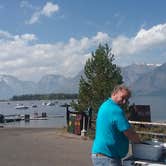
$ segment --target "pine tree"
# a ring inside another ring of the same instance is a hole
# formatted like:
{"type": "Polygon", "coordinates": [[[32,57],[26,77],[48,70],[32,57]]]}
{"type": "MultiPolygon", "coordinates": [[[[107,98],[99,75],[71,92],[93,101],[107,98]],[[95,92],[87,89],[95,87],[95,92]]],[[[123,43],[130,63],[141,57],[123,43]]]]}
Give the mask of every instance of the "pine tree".
{"type": "Polygon", "coordinates": [[[115,64],[113,64],[114,59],[114,55],[108,45],[109,44],[104,44],[106,45],[99,45],[95,52],[92,52],[92,56],[87,61],[84,68],[84,76],[81,77],[79,87],[78,102],[75,106],[75,109],[79,111],[84,111],[91,107],[93,111],[93,113],[95,116],[101,103],[109,97],[111,96],[111,93],[115,85],[123,83],[122,82],[122,78],[120,68],[115,64]]]}

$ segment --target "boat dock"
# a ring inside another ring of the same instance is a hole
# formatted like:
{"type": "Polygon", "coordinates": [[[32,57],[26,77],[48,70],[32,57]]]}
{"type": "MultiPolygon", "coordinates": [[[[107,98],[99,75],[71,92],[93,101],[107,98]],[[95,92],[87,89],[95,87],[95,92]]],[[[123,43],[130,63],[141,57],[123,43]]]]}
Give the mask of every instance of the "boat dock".
{"type": "Polygon", "coordinates": [[[17,121],[21,121],[22,120],[20,115],[17,114],[7,115],[0,114],[0,123],[5,123],[17,121]]]}
{"type": "Polygon", "coordinates": [[[50,116],[48,117],[46,113],[47,112],[44,112],[40,115],[33,115],[33,116],[29,114],[22,115],[18,114],[6,115],[0,114],[0,123],[6,123],[19,121],[23,120],[27,122],[31,120],[47,120],[51,118],[60,118],[60,117],[64,118],[64,115],[58,115],[50,116]]]}

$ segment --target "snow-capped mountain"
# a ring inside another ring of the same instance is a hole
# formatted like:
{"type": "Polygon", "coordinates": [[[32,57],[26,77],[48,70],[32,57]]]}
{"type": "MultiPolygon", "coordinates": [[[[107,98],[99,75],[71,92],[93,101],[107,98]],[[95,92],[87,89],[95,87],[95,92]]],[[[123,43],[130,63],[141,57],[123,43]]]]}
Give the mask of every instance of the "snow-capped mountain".
{"type": "Polygon", "coordinates": [[[160,65],[150,64],[133,64],[125,67],[121,67],[122,77],[123,75],[123,80],[125,84],[130,85],[133,83],[143,75],[153,70],[154,69],[160,65]]]}
{"type": "MultiPolygon", "coordinates": [[[[81,71],[75,77],[67,78],[63,76],[59,75],[47,75],[43,76],[39,82],[35,83],[31,81],[22,81],[22,80],[12,76],[8,75],[0,75],[0,99],[6,99],[10,98],[15,95],[30,94],[38,94],[59,93],[77,93],[78,91],[79,85],[79,81],[82,74],[83,76],[83,71],[81,71]]],[[[121,69],[124,82],[126,84],[131,87],[133,92],[136,94],[142,95],[155,94],[166,94],[166,88],[165,84],[166,80],[166,63],[162,65],[142,64],[143,65],[134,64],[126,67],[122,67],[121,69]]]]}
{"type": "Polygon", "coordinates": [[[0,75],[0,98],[3,99],[9,98],[13,96],[14,95],[28,94],[32,94],[36,93],[37,85],[34,83],[30,81],[22,81],[13,76],[7,75],[0,75]]]}

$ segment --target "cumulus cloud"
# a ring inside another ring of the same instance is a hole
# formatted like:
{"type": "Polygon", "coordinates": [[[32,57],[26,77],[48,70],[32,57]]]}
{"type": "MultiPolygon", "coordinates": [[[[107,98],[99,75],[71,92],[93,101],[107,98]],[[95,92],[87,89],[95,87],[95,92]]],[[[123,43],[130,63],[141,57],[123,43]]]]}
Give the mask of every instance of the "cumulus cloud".
{"type": "Polygon", "coordinates": [[[99,43],[108,43],[112,42],[112,50],[115,55],[115,58],[119,60],[119,61],[128,63],[133,60],[137,60],[138,56],[139,55],[140,61],[144,62],[145,58],[143,52],[149,53],[147,51],[153,49],[153,52],[150,52],[148,57],[146,57],[148,63],[154,63],[151,61],[155,56],[158,61],[154,61],[157,63],[163,62],[164,57],[166,61],[166,24],[157,25],[147,30],[142,28],[136,35],[130,38],[125,36],[119,36],[112,40],[107,33],[99,32],[94,36],[88,37],[83,37],[79,39],[72,37],[66,42],[58,42],[53,44],[47,43],[48,44],[39,43],[36,34],[29,34],[13,35],[8,32],[0,30],[0,74],[8,74],[13,75],[25,80],[39,80],[43,75],[50,74],[60,74],[66,76],[73,76],[77,74],[83,67],[86,61],[91,55],[91,51],[94,51],[97,47],[99,43]],[[159,53],[158,48],[160,51],[159,53]]]}
{"type": "Polygon", "coordinates": [[[12,37],[9,32],[4,31],[0,30],[0,39],[4,38],[8,38],[12,37]]]}
{"type": "Polygon", "coordinates": [[[10,74],[18,77],[25,80],[39,80],[43,75],[48,74],[59,74],[67,76],[73,76],[77,74],[83,67],[88,57],[90,57],[92,48],[97,47],[99,43],[102,43],[110,40],[109,35],[101,32],[99,32],[94,36],[90,38],[86,37],[79,39],[71,38],[65,43],[61,42],[53,44],[41,44],[37,43],[37,37],[33,34],[12,35],[12,34],[3,31],[3,36],[4,42],[1,42],[0,49],[0,74],[10,74]]]}
{"type": "Polygon", "coordinates": [[[156,48],[163,44],[165,45],[166,43],[166,24],[161,24],[154,26],[148,30],[141,28],[140,30],[136,35],[136,36],[129,38],[125,36],[119,36],[112,41],[112,47],[114,53],[120,56],[123,55],[132,55],[137,54],[143,51],[148,51],[146,50],[156,48]]]}
{"type": "Polygon", "coordinates": [[[39,21],[39,20],[42,16],[49,17],[53,15],[55,13],[59,11],[59,6],[58,4],[54,4],[51,2],[47,2],[43,8],[34,12],[30,19],[27,21],[25,22],[28,24],[33,24],[39,21]]]}
{"type": "Polygon", "coordinates": [[[45,6],[43,8],[41,12],[43,15],[47,16],[51,16],[51,15],[59,10],[59,6],[56,4],[50,3],[52,2],[47,2],[45,6]]]}

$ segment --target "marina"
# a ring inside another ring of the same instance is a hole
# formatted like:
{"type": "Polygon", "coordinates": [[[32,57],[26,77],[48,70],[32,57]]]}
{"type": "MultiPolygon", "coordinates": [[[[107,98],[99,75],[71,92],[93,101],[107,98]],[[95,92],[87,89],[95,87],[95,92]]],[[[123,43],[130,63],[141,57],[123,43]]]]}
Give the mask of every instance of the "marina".
{"type": "Polygon", "coordinates": [[[70,103],[70,100],[65,100],[53,101],[55,100],[49,101],[38,100],[35,100],[31,101],[6,101],[0,102],[0,125],[6,126],[9,127],[47,127],[45,128],[52,127],[62,127],[66,126],[66,108],[60,106],[64,104],[65,103],[70,103]],[[47,104],[42,104],[44,103],[49,103],[47,104]]]}
{"type": "Polygon", "coordinates": [[[26,121],[35,120],[47,120],[51,118],[64,118],[64,115],[56,115],[48,117],[47,117],[46,113],[44,113],[40,116],[31,116],[28,114],[22,115],[18,114],[17,116],[17,114],[13,115],[4,115],[0,114],[0,123],[5,123],[14,122],[18,122],[22,120],[26,121]]]}
{"type": "MultiPolygon", "coordinates": [[[[62,127],[66,126],[67,122],[66,121],[66,107],[69,103],[70,105],[71,100],[28,100],[24,101],[1,101],[0,104],[0,114],[5,115],[8,119],[10,118],[6,116],[13,115],[21,115],[21,119],[20,121],[19,119],[20,117],[14,116],[16,117],[14,118],[13,116],[13,120],[9,119],[10,123],[3,123],[4,126],[11,127],[62,127]],[[29,115],[30,119],[30,121],[26,121],[23,119],[25,115],[29,115]],[[22,106],[23,108],[21,109],[16,109],[16,106],[22,106]],[[47,117],[42,117],[42,113],[46,113],[47,117]],[[48,103],[54,103],[50,107],[48,103]],[[24,106],[29,108],[24,109],[24,106]],[[16,118],[17,117],[17,120],[14,120],[16,118]],[[43,119],[47,119],[48,120],[43,120],[43,119]]],[[[154,122],[161,122],[165,121],[166,117],[165,110],[165,98],[159,97],[155,97],[151,96],[149,97],[145,97],[139,96],[141,97],[133,97],[130,102],[130,103],[141,104],[146,104],[150,105],[151,115],[151,121],[154,122]]],[[[70,106],[70,111],[74,111],[70,106]]]]}

